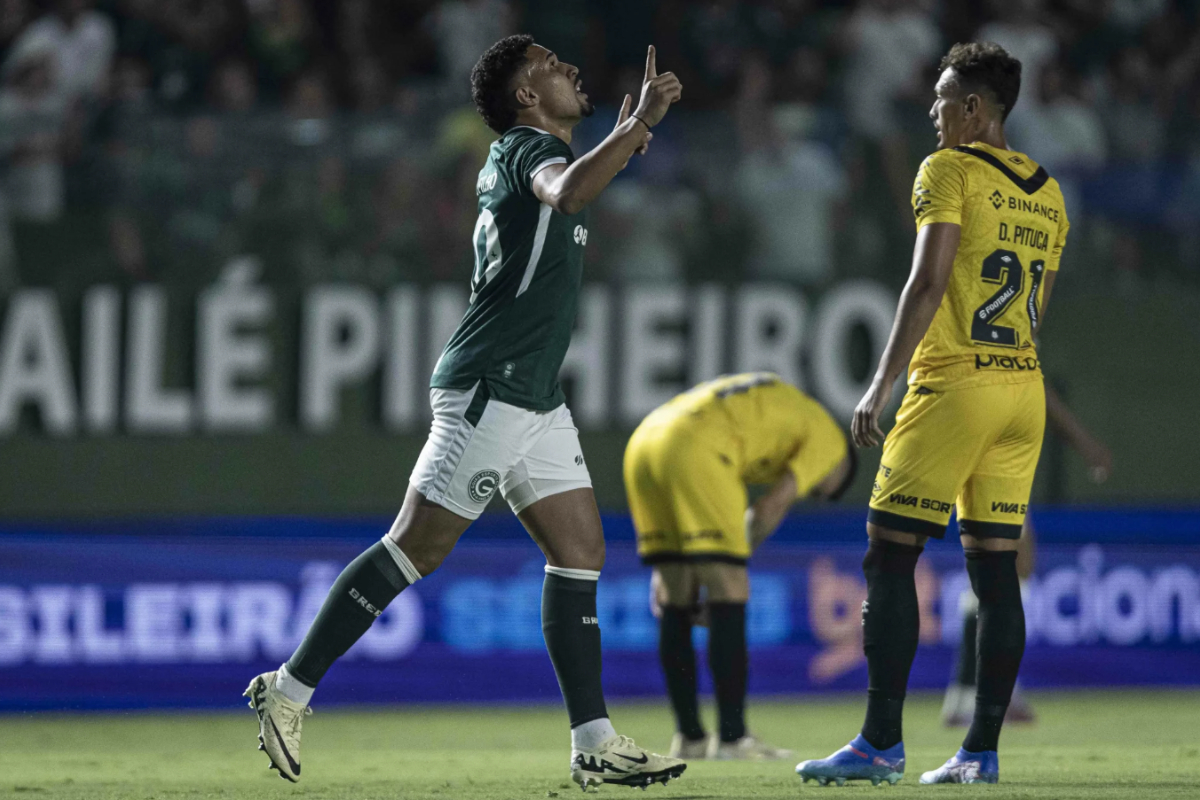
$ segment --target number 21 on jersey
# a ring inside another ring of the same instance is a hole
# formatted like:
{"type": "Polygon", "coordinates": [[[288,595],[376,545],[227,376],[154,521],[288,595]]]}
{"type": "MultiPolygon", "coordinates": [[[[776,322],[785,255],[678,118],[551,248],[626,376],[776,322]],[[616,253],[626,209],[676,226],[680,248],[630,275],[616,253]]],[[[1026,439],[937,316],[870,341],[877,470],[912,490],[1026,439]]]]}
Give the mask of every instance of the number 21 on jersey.
{"type": "MultiPolygon", "coordinates": [[[[997,324],[996,321],[1004,315],[1021,295],[1024,284],[1025,270],[1018,255],[1011,250],[997,249],[983,260],[981,277],[984,282],[991,284],[999,284],[999,288],[973,313],[970,333],[972,340],[990,345],[1016,348],[1022,345],[1016,328],[997,324]]],[[[1039,258],[1030,264],[1031,285],[1026,306],[1030,327],[1030,337],[1037,328],[1039,311],[1037,298],[1045,268],[1045,261],[1039,258]]]]}

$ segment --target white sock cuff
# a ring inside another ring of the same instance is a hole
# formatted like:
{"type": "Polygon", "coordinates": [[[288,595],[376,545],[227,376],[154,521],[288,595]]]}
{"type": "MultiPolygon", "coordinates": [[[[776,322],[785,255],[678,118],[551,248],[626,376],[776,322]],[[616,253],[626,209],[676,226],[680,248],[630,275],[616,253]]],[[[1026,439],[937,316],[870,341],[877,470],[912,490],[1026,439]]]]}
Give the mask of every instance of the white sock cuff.
{"type": "Polygon", "coordinates": [[[548,574],[557,575],[561,577],[579,580],[598,581],[601,573],[597,571],[557,567],[554,567],[547,564],[544,571],[548,574]]]}
{"type": "Polygon", "coordinates": [[[396,564],[407,581],[411,585],[421,579],[420,573],[396,543],[386,534],[381,540],[396,564]]]}
{"type": "Polygon", "coordinates": [[[278,669],[275,686],[277,690],[292,702],[307,706],[310,702],[315,689],[304,684],[289,673],[286,662],[278,669]]]}

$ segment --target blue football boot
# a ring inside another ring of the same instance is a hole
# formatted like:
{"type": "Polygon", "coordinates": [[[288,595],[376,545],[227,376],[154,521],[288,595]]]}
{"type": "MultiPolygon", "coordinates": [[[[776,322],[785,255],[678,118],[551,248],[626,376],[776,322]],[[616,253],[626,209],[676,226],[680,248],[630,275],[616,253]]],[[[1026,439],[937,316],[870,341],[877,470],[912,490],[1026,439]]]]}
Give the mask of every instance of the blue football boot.
{"type": "Polygon", "coordinates": [[[998,755],[996,751],[971,752],[960,748],[956,755],[939,768],[922,774],[919,783],[924,784],[953,783],[970,784],[974,783],[997,784],[999,779],[998,755]]]}
{"type": "Polygon", "coordinates": [[[846,746],[824,759],[804,761],[797,765],[796,771],[806,782],[813,778],[823,787],[832,781],[841,787],[847,780],[870,780],[874,786],[884,781],[894,785],[903,777],[905,762],[904,747],[902,742],[886,750],[879,750],[870,745],[860,734],[846,746]]]}

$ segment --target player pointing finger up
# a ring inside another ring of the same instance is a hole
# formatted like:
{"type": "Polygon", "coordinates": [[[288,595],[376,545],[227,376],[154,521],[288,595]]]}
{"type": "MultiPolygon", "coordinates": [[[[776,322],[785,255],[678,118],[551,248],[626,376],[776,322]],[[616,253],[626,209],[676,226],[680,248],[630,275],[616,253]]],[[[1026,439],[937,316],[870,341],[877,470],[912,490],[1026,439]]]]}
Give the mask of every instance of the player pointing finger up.
{"type": "Polygon", "coordinates": [[[639,103],[632,116],[639,120],[649,128],[659,123],[665,115],[670,105],[680,99],[682,94],[682,84],[673,72],[666,72],[659,76],[656,66],[656,50],[652,44],[648,49],[643,85],[639,103]]]}

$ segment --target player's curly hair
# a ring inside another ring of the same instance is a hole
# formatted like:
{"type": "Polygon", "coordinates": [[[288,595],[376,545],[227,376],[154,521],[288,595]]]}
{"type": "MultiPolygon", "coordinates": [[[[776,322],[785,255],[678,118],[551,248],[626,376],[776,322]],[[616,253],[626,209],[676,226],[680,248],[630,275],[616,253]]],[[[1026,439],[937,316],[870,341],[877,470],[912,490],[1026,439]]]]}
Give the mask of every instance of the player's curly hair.
{"type": "Polygon", "coordinates": [[[1007,53],[1000,45],[990,42],[956,43],[943,58],[940,65],[940,70],[953,69],[961,82],[972,91],[984,90],[989,92],[1001,111],[1002,120],[1007,118],[1017,101],[1020,89],[1022,68],[1021,62],[1007,53]]]}
{"type": "Polygon", "coordinates": [[[515,124],[517,108],[510,85],[513,77],[526,62],[526,51],[534,42],[534,37],[527,34],[510,35],[499,41],[484,52],[471,71],[472,98],[477,110],[490,129],[502,134],[515,124]]]}

